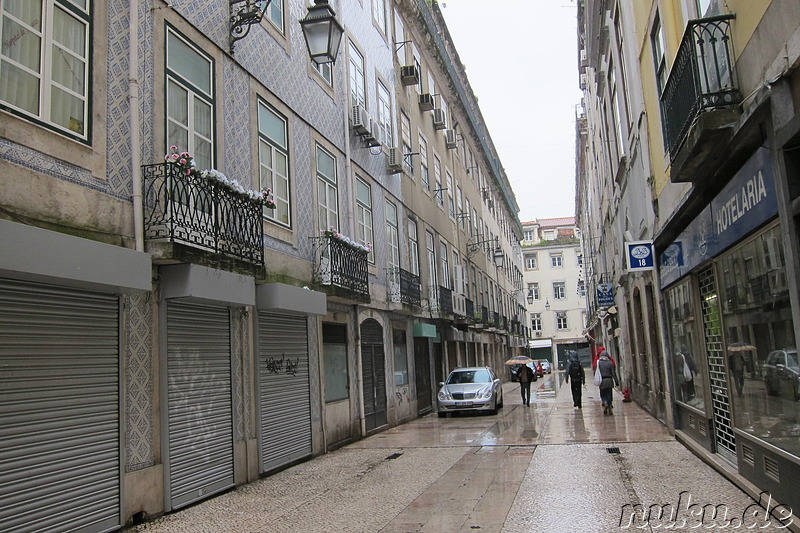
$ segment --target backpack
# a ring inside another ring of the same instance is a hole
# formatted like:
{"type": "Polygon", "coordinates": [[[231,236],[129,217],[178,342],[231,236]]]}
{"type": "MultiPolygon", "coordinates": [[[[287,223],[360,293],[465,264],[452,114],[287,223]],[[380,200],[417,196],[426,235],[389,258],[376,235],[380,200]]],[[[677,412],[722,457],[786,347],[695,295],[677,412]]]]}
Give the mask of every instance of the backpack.
{"type": "Polygon", "coordinates": [[[569,368],[569,375],[571,379],[576,380],[581,380],[581,373],[582,367],[579,361],[572,361],[569,368]]]}

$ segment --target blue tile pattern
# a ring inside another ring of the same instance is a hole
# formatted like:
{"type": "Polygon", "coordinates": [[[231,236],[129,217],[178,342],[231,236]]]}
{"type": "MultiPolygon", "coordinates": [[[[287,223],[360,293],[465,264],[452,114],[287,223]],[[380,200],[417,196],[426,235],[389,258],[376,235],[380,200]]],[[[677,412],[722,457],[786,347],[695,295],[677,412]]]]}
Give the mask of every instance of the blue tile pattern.
{"type": "Polygon", "coordinates": [[[153,314],[151,293],[139,293],[123,297],[125,328],[127,342],[125,348],[126,365],[125,386],[125,416],[126,470],[130,472],[154,465],[153,435],[154,431],[153,408],[154,397],[152,339],[152,326],[153,314]]]}

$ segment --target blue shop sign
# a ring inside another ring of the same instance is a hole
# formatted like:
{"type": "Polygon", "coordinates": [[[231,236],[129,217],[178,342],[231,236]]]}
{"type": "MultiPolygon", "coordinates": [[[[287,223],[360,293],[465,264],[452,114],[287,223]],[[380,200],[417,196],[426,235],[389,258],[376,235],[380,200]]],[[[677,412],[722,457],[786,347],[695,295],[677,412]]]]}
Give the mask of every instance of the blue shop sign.
{"type": "Polygon", "coordinates": [[[659,262],[660,279],[662,288],[676,281],[707,260],[712,258],[736,243],[777,214],[777,202],[773,169],[769,149],[761,148],[746,162],[725,187],[698,216],[693,220],[673,243],[661,254],[659,262]]]}
{"type": "Polygon", "coordinates": [[[653,270],[655,267],[654,250],[652,241],[636,241],[625,243],[628,266],[628,271],[638,271],[653,270]]]}

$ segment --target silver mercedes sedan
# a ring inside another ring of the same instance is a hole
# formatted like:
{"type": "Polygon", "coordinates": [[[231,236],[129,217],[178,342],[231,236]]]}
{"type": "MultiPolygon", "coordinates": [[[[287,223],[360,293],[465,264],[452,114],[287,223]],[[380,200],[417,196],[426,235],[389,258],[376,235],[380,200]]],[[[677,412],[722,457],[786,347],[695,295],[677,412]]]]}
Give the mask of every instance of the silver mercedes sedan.
{"type": "Polygon", "coordinates": [[[446,381],[439,383],[440,387],[437,397],[437,403],[439,417],[444,417],[449,413],[457,411],[488,411],[496,415],[498,408],[503,406],[503,394],[500,380],[491,367],[468,367],[454,369],[449,375],[446,381]]]}

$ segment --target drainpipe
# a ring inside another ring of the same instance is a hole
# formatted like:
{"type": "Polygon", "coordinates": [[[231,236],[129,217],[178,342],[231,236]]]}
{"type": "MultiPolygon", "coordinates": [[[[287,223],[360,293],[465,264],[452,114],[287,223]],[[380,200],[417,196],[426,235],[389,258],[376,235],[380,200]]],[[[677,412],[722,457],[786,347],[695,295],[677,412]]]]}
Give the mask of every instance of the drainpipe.
{"type": "Polygon", "coordinates": [[[138,0],[131,0],[129,7],[129,78],[128,82],[130,114],[130,145],[132,184],[133,221],[134,225],[135,247],[136,251],[144,252],[143,212],[141,163],[139,101],[138,62],[138,33],[139,29],[138,0]]]}

